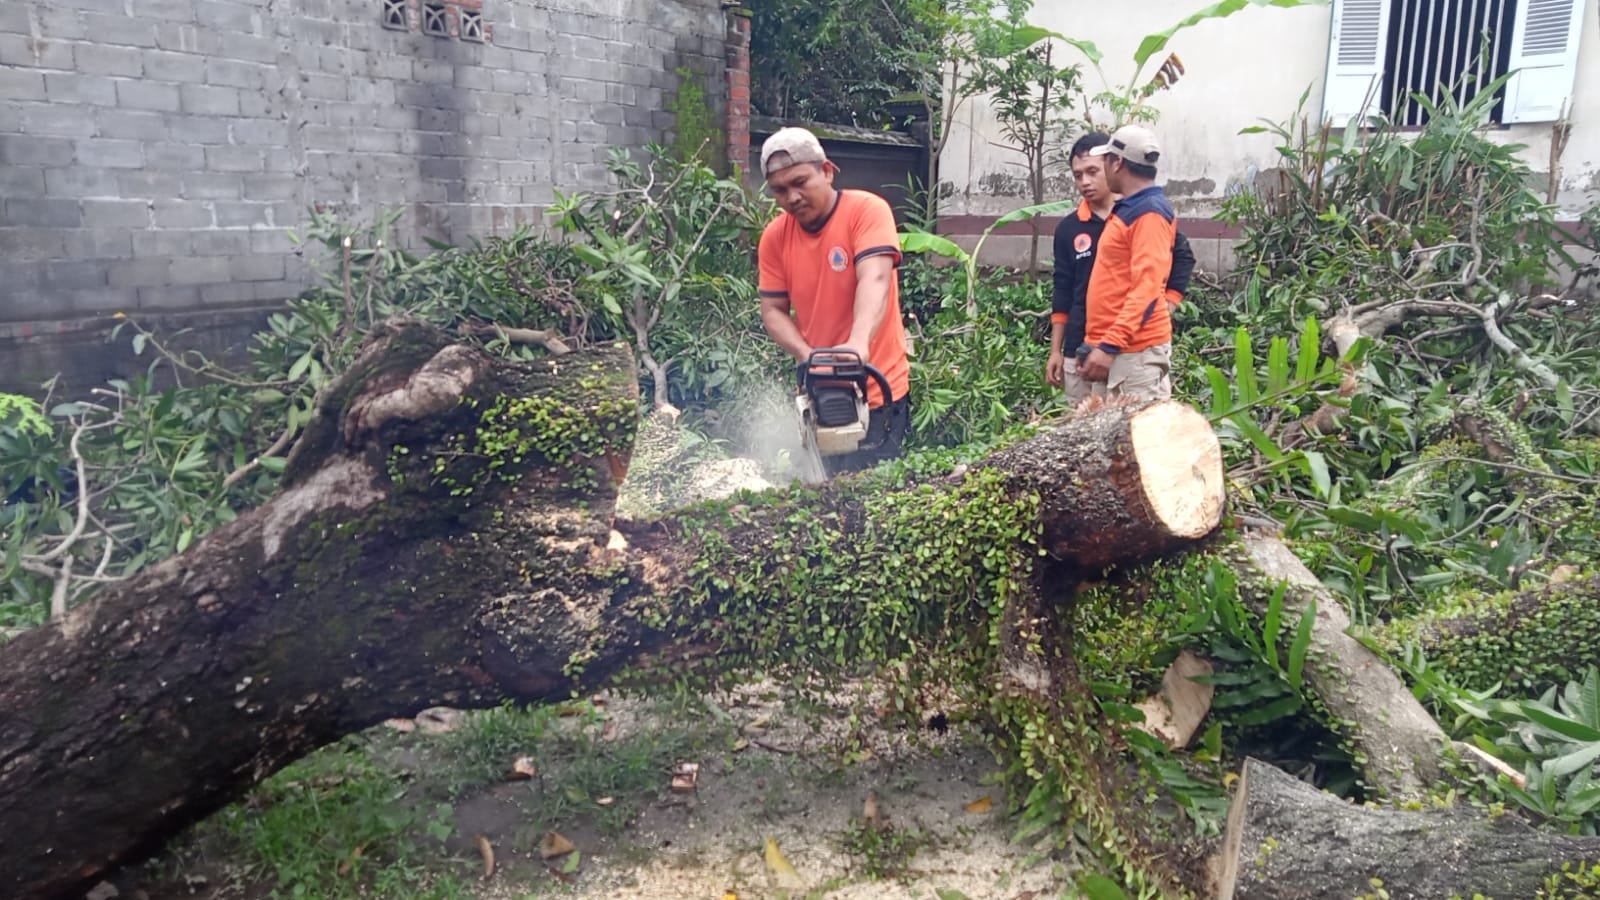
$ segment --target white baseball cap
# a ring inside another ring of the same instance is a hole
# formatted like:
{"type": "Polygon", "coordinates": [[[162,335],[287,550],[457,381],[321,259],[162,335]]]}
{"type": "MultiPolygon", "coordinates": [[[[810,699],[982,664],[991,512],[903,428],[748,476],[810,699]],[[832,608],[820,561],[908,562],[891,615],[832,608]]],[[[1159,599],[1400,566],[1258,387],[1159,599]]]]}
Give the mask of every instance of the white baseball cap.
{"type": "Polygon", "coordinates": [[[775,155],[786,154],[789,160],[780,162],[778,169],[801,163],[821,163],[827,161],[826,153],[816,136],[808,129],[797,127],[784,127],[775,132],[763,143],[760,160],[763,175],[770,175],[775,169],[769,164],[775,155]]]}
{"type": "Polygon", "coordinates": [[[1160,148],[1154,133],[1143,126],[1129,124],[1117,129],[1112,135],[1108,143],[1092,148],[1088,153],[1093,156],[1116,155],[1130,162],[1145,165],[1155,165],[1160,156],[1160,148]]]}

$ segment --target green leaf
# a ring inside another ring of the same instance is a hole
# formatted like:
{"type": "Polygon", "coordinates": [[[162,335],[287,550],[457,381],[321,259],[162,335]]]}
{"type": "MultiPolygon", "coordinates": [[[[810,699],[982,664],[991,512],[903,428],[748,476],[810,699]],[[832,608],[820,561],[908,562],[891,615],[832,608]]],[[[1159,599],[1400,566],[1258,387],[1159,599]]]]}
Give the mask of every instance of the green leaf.
{"type": "Polygon", "coordinates": [[[1269,344],[1267,390],[1268,394],[1276,394],[1286,389],[1289,383],[1290,374],[1288,364],[1288,342],[1286,338],[1276,337],[1269,344]]]}
{"type": "Polygon", "coordinates": [[[581,851],[573,850],[568,855],[561,867],[562,874],[573,874],[577,872],[581,864],[581,851]]]}
{"type": "Polygon", "coordinates": [[[1285,454],[1257,424],[1247,411],[1242,411],[1229,417],[1228,421],[1234,424],[1259,452],[1273,462],[1279,462],[1285,458],[1285,454]]]}
{"type": "Polygon", "coordinates": [[[935,891],[938,900],[970,900],[967,894],[955,889],[946,889],[940,888],[935,891]]]}
{"type": "Polygon", "coordinates": [[[1575,415],[1574,405],[1571,388],[1565,379],[1558,381],[1555,391],[1555,399],[1558,412],[1564,424],[1570,425],[1575,415]]]}
{"type": "Polygon", "coordinates": [[[1127,895],[1121,887],[1106,876],[1098,874],[1091,874],[1082,879],[1079,883],[1079,889],[1086,900],[1128,900],[1127,895]]]}
{"type": "Polygon", "coordinates": [[[1600,669],[1591,665],[1582,681],[1572,681],[1567,684],[1562,695],[1562,708],[1568,714],[1586,724],[1600,727],[1600,669]]]}
{"type": "Polygon", "coordinates": [[[1154,55],[1164,49],[1172,37],[1179,31],[1208,20],[1222,18],[1251,6],[1295,7],[1313,5],[1326,5],[1327,0],[1223,0],[1192,14],[1164,31],[1145,35],[1134,55],[1135,64],[1141,67],[1154,55]]]}
{"type": "Polygon", "coordinates": [[[574,256],[586,264],[597,270],[606,268],[608,264],[607,258],[593,247],[583,244],[572,244],[571,248],[574,256]]]}
{"type": "Polygon", "coordinates": [[[282,473],[286,467],[286,459],[279,457],[265,457],[260,460],[260,467],[268,472],[277,473],[282,473]]]}
{"type": "Polygon", "coordinates": [[[147,341],[147,334],[140,333],[135,335],[132,341],[132,345],[135,355],[142,355],[145,349],[147,341]]]}
{"type": "Polygon", "coordinates": [[[1293,695],[1276,676],[1257,668],[1257,678],[1252,682],[1234,689],[1216,692],[1213,698],[1213,706],[1218,709],[1227,709],[1245,707],[1256,707],[1267,701],[1276,701],[1280,698],[1293,695]]]}
{"type": "Polygon", "coordinates": [[[1600,759],[1600,742],[1596,742],[1559,757],[1545,760],[1542,764],[1543,773],[1553,778],[1563,777],[1588,768],[1600,759]]]}
{"type": "Polygon", "coordinates": [[[1205,374],[1210,384],[1212,397],[1211,408],[1213,421],[1222,418],[1233,409],[1233,391],[1224,373],[1218,368],[1214,366],[1205,366],[1205,374]]]}
{"type": "Polygon", "coordinates": [[[1567,814],[1579,817],[1584,817],[1600,807],[1600,785],[1594,785],[1575,792],[1570,787],[1564,805],[1567,814]]]}
{"type": "Polygon", "coordinates": [[[1269,665],[1275,670],[1281,670],[1278,648],[1282,620],[1283,602],[1286,586],[1281,582],[1276,585],[1268,602],[1263,624],[1264,647],[1269,665]]]}
{"type": "Polygon", "coordinates": [[[1005,37],[1002,46],[1005,55],[1010,56],[1027,49],[1045,39],[1062,37],[1057,32],[1037,26],[1029,25],[1024,25],[1011,30],[1005,37]]]}
{"type": "Polygon", "coordinates": [[[911,253],[930,252],[964,262],[969,258],[967,252],[951,240],[938,235],[922,232],[900,233],[901,251],[911,253]]]}
{"type": "Polygon", "coordinates": [[[1241,405],[1248,405],[1253,403],[1260,397],[1256,379],[1254,354],[1248,330],[1242,326],[1235,332],[1235,383],[1238,390],[1238,397],[1241,405]]]}
{"type": "Polygon", "coordinates": [[[1091,63],[1098,66],[1103,60],[1103,54],[1092,41],[1070,38],[1058,34],[1052,36],[1079,50],[1089,59],[1091,63]]]}
{"type": "Polygon", "coordinates": [[[1289,694],[1273,702],[1258,708],[1245,711],[1237,715],[1235,719],[1240,725],[1251,726],[1266,725],[1295,714],[1301,707],[1301,701],[1297,695],[1289,694]]]}
{"type": "Polygon", "coordinates": [[[1302,688],[1303,671],[1305,662],[1310,646],[1317,608],[1315,600],[1311,600],[1305,609],[1298,625],[1294,642],[1290,649],[1287,677],[1291,685],[1298,691],[1302,688]]]}
{"type": "Polygon", "coordinates": [[[1016,209],[999,217],[986,229],[985,235],[1008,224],[1030,220],[1037,217],[1066,213],[1077,208],[1079,204],[1079,200],[1060,200],[1016,209]]]}
{"type": "Polygon", "coordinates": [[[291,366],[287,374],[288,381],[298,381],[304,376],[309,367],[312,357],[312,351],[307,351],[298,358],[291,366]]]}
{"type": "Polygon", "coordinates": [[[1320,348],[1320,328],[1315,317],[1307,317],[1299,338],[1299,348],[1295,376],[1297,382],[1304,383],[1311,381],[1315,377],[1321,353],[1320,348]]]}
{"type": "Polygon", "coordinates": [[[1319,496],[1324,500],[1328,499],[1332,485],[1330,472],[1324,455],[1318,451],[1301,451],[1301,458],[1319,496]]]}
{"type": "Polygon", "coordinates": [[[1556,711],[1541,703],[1534,701],[1524,701],[1518,704],[1521,712],[1530,720],[1556,734],[1574,741],[1591,742],[1600,742],[1600,729],[1586,725],[1556,711]]]}

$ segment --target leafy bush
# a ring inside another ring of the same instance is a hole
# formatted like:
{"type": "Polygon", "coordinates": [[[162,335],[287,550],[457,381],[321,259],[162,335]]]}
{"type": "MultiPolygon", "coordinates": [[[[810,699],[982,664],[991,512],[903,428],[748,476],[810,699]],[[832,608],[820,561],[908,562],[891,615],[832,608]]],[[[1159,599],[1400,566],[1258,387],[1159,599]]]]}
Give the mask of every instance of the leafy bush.
{"type": "Polygon", "coordinates": [[[913,446],[953,446],[987,440],[1020,423],[1035,421],[1064,408],[1062,395],[1050,389],[1043,380],[1050,283],[997,272],[982,275],[976,317],[969,316],[963,303],[964,282],[954,266],[934,269],[942,278],[916,288],[925,292],[914,299],[928,317],[915,319],[912,330],[913,446]],[[932,308],[931,295],[942,295],[942,308],[932,308]]]}
{"type": "Polygon", "coordinates": [[[773,378],[781,355],[761,331],[754,285],[754,237],[770,215],[771,203],[718,176],[700,161],[680,162],[654,147],[645,163],[617,153],[609,163],[620,187],[612,194],[563,197],[556,211],[559,240],[525,229],[463,247],[435,245],[433,254],[416,255],[396,246],[389,235],[400,213],[390,212],[369,225],[349,224],[315,208],[299,241],[322,250],[319,283],[270,318],[237,371],[167,346],[168,339],[127,320],[118,327],[152,363],[140,377],[115,381],[69,403],[0,396],[0,520],[7,528],[0,580],[8,589],[0,608],[0,636],[58,615],[96,589],[184,549],[201,536],[267,499],[322,390],[350,363],[372,323],[399,314],[432,322],[512,358],[533,358],[555,347],[621,340],[634,344],[652,373],[648,385],[658,402],[705,403],[731,381],[773,378]]]}

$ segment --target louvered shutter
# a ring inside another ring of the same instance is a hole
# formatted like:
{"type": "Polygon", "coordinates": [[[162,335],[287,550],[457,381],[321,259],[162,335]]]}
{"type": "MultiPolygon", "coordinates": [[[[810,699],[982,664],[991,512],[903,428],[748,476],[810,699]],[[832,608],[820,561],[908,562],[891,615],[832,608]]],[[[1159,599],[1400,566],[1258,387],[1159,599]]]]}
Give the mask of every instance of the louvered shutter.
{"type": "Polygon", "coordinates": [[[1557,121],[1568,111],[1574,85],[1580,33],[1585,0],[1522,0],[1517,10],[1509,66],[1515,72],[1507,84],[1504,118],[1505,123],[1557,121]]]}
{"type": "Polygon", "coordinates": [[[1343,126],[1353,117],[1361,118],[1381,108],[1379,101],[1382,90],[1389,17],[1389,0],[1333,0],[1331,36],[1323,102],[1323,119],[1331,119],[1334,126],[1343,126]]]}

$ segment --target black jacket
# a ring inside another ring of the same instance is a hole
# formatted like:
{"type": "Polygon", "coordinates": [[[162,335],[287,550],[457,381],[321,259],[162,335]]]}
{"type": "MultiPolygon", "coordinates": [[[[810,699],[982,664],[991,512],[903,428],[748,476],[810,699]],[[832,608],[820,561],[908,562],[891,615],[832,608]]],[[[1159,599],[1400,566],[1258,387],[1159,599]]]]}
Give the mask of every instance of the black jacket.
{"type": "MultiPolygon", "coordinates": [[[[1052,321],[1064,321],[1066,326],[1062,344],[1063,352],[1071,357],[1085,339],[1086,293],[1101,234],[1105,225],[1105,220],[1094,215],[1087,202],[1083,202],[1075,212],[1065,217],[1057,226],[1054,237],[1054,260],[1052,321]]],[[[1167,282],[1167,290],[1181,296],[1187,293],[1196,261],[1187,239],[1180,231],[1174,244],[1172,269],[1167,282]]]]}

